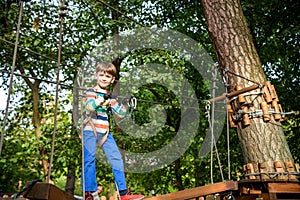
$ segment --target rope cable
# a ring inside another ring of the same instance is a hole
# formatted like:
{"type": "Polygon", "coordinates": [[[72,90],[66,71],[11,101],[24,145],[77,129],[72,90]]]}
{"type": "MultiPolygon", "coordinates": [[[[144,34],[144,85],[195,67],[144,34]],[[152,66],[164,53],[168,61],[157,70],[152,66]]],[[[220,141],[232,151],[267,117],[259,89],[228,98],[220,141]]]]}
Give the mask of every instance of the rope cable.
{"type": "Polygon", "coordinates": [[[116,8],[101,0],[98,0],[99,2],[106,6],[122,15],[126,18],[130,20],[143,27],[145,26],[139,22],[128,16],[127,15],[116,8]]]}
{"type": "MultiPolygon", "coordinates": [[[[229,127],[229,113],[228,106],[227,106],[229,102],[228,98],[226,98],[226,128],[227,144],[227,160],[228,164],[227,162],[228,172],[228,180],[232,179],[231,178],[231,167],[230,158],[231,160],[230,155],[230,135],[229,130],[230,132],[229,127]]],[[[225,87],[226,94],[228,94],[228,75],[225,73],[223,73],[223,80],[225,87]]]]}
{"type": "MultiPolygon", "coordinates": [[[[224,180],[224,179],[222,167],[220,160],[219,154],[215,138],[214,137],[214,127],[215,111],[215,103],[217,102],[213,102],[212,105],[212,117],[211,121],[212,127],[212,140],[216,150],[216,154],[220,171],[221,176],[222,180],[223,182],[224,180]]],[[[218,68],[217,70],[217,65],[214,65],[213,68],[212,72],[214,81],[213,82],[213,97],[215,97],[216,89],[218,88],[216,84],[217,78],[218,68]]]]}
{"type": "MultiPolygon", "coordinates": [[[[38,52],[32,50],[27,47],[24,47],[20,45],[18,45],[18,49],[19,48],[27,52],[40,56],[47,59],[51,61],[53,61],[58,62],[56,61],[58,60],[53,58],[38,52]]],[[[64,63],[63,65],[73,69],[77,70],[78,68],[68,64],[64,63]]],[[[1,41],[2,39],[2,41],[11,45],[15,45],[13,43],[2,38],[0,38],[1,41]]]]}
{"type": "Polygon", "coordinates": [[[22,0],[19,2],[20,6],[19,15],[17,27],[15,44],[13,58],[12,69],[11,69],[9,85],[8,93],[6,105],[5,114],[3,122],[1,137],[0,142],[0,156],[2,152],[2,150],[3,142],[5,133],[6,123],[8,115],[8,110],[9,106],[10,98],[12,87],[13,77],[15,68],[17,52],[18,49],[19,35],[21,24],[22,17],[23,11],[23,2],[22,0]]]}
{"type": "Polygon", "coordinates": [[[57,68],[56,87],[55,107],[54,114],[54,128],[52,138],[51,156],[50,159],[47,182],[49,183],[51,177],[51,173],[53,160],[54,151],[56,132],[57,113],[58,107],[58,103],[59,95],[58,97],[59,81],[60,68],[61,56],[62,40],[63,18],[65,15],[64,11],[65,7],[65,0],[61,0],[60,3],[61,3],[60,12],[59,23],[60,27],[59,36],[58,55],[57,68]]]}
{"type": "Polygon", "coordinates": [[[233,75],[246,80],[250,82],[254,83],[258,85],[259,85],[261,84],[257,82],[252,80],[240,75],[233,72],[227,69],[223,70],[226,72],[224,73],[229,73],[233,75]]]}

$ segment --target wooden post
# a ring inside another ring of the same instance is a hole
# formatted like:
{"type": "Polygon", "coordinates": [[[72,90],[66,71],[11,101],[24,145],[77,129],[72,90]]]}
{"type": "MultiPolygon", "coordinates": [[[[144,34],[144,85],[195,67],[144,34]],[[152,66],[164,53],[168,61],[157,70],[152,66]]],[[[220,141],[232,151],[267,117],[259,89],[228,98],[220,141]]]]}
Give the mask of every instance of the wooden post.
{"type": "Polygon", "coordinates": [[[274,109],[275,110],[274,119],[278,121],[279,120],[281,119],[281,116],[278,104],[279,103],[275,100],[272,101],[272,106],[274,109]]]}
{"type": "Polygon", "coordinates": [[[270,121],[270,116],[268,108],[267,102],[264,101],[260,103],[262,111],[263,111],[263,120],[266,122],[270,121]]]}
{"type": "MultiPolygon", "coordinates": [[[[275,161],[274,164],[276,172],[283,173],[286,171],[285,168],[285,166],[283,162],[281,161],[275,161]]],[[[289,177],[284,175],[280,175],[279,174],[278,179],[285,180],[289,179],[287,178],[289,177]]]]}
{"type": "Polygon", "coordinates": [[[267,87],[265,86],[261,89],[263,89],[265,99],[267,103],[270,103],[272,100],[272,98],[267,87]]]}
{"type": "MultiPolygon", "coordinates": [[[[296,172],[294,165],[292,161],[287,161],[283,164],[285,164],[285,169],[286,167],[287,172],[296,172]]],[[[290,180],[297,180],[297,179],[296,175],[290,174],[288,176],[289,181],[290,180]]]]}

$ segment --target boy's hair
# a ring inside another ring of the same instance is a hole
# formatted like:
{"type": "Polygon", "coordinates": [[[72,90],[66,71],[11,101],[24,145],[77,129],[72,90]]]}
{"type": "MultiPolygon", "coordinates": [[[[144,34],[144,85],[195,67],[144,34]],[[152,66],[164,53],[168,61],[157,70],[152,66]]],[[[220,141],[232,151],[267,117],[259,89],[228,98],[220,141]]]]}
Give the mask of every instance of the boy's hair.
{"type": "Polygon", "coordinates": [[[116,67],[111,63],[104,61],[103,61],[97,65],[96,70],[96,75],[99,72],[105,72],[112,75],[112,76],[116,77],[117,71],[116,67]]]}

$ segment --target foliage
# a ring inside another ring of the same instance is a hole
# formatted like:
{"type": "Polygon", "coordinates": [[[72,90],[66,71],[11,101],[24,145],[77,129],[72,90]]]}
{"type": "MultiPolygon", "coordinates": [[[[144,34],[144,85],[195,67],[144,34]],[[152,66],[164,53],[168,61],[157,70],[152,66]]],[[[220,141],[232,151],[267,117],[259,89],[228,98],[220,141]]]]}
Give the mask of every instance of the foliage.
{"type": "MultiPolygon", "coordinates": [[[[64,190],[64,177],[70,172],[74,173],[77,179],[76,186],[79,187],[81,175],[81,146],[77,130],[74,129],[70,107],[72,89],[75,78],[85,56],[100,42],[108,38],[117,31],[123,31],[143,26],[167,27],[185,34],[194,39],[214,57],[211,44],[209,40],[202,9],[199,1],[163,1],[159,0],[143,1],[107,1],[121,12],[110,9],[100,1],[74,1],[68,2],[67,16],[63,18],[63,38],[58,122],[52,175],[59,186],[64,190]]],[[[43,179],[41,157],[39,151],[41,146],[47,153],[47,158],[50,157],[53,128],[54,106],[54,93],[57,63],[57,48],[59,33],[59,3],[55,1],[40,3],[40,1],[25,2],[20,37],[16,72],[31,77],[30,81],[43,80],[39,88],[42,137],[36,137],[32,120],[32,92],[21,77],[15,77],[7,128],[0,163],[0,191],[17,191],[16,184],[20,178],[24,183],[36,179],[43,179]]],[[[267,1],[247,0],[241,1],[248,24],[267,76],[275,86],[281,103],[286,111],[299,110],[299,50],[295,47],[299,46],[299,3],[295,1],[267,1]]],[[[153,63],[163,64],[181,73],[193,87],[199,100],[200,114],[199,129],[189,148],[180,158],[164,168],[144,174],[127,174],[128,186],[134,191],[151,195],[151,190],[155,190],[158,194],[168,193],[172,191],[203,185],[210,183],[210,157],[199,158],[199,151],[208,127],[204,112],[204,100],[208,98],[208,92],[202,79],[189,63],[168,52],[149,49],[129,53],[122,58],[121,71],[126,73],[131,66],[153,63]]],[[[153,151],[163,146],[174,137],[177,129],[180,103],[172,91],[159,85],[149,83],[140,88],[134,95],[140,100],[134,114],[136,123],[140,125],[150,122],[152,117],[148,114],[153,103],[160,103],[166,111],[168,117],[166,125],[160,133],[148,140],[136,139],[127,136],[117,128],[113,130],[119,146],[135,152],[153,151]]],[[[0,72],[3,79],[1,89],[7,89],[12,60],[14,39],[19,7],[15,2],[1,1],[0,26],[1,31],[0,72]]],[[[287,115],[287,120],[283,125],[294,160],[299,163],[299,114],[291,117],[287,115]]],[[[230,136],[231,180],[241,178],[243,158],[238,145],[236,134],[231,129],[230,136]]],[[[225,180],[229,176],[227,162],[228,155],[226,128],[217,143],[225,180]]],[[[99,180],[107,191],[112,189],[113,178],[110,167],[103,163],[98,163],[97,168],[99,180]]],[[[222,180],[214,151],[213,170],[214,182],[222,180]]]]}
{"type": "Polygon", "coordinates": [[[295,111],[295,114],[286,116],[288,120],[283,123],[285,134],[296,163],[299,163],[299,148],[297,148],[297,144],[299,144],[299,111],[300,93],[299,89],[300,79],[300,70],[299,65],[300,61],[299,52],[299,33],[300,27],[299,23],[300,17],[297,12],[300,8],[300,3],[297,1],[267,1],[247,0],[242,3],[247,21],[257,50],[269,81],[274,85],[284,112],[288,112],[295,111]]]}

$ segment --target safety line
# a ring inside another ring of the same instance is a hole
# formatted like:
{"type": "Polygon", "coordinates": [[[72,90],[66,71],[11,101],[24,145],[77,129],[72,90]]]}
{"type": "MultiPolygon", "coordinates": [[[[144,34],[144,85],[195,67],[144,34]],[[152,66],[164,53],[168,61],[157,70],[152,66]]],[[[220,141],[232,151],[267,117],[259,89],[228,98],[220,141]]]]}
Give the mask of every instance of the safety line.
{"type": "MultiPolygon", "coordinates": [[[[57,60],[55,59],[40,53],[32,50],[27,47],[24,47],[20,45],[18,45],[18,48],[22,49],[33,54],[40,56],[49,60],[57,62],[57,60]]],[[[2,39],[2,41],[11,45],[15,45],[13,43],[2,38],[0,38],[1,41],[2,39]]],[[[66,64],[64,63],[63,65],[68,67],[77,70],[77,67],[75,67],[71,65],[66,64]]]]}
{"type": "Polygon", "coordinates": [[[22,0],[18,3],[20,4],[19,17],[17,27],[15,45],[14,50],[12,67],[10,75],[10,79],[8,93],[6,106],[4,119],[3,122],[1,137],[0,142],[0,156],[2,152],[2,150],[4,137],[5,133],[6,123],[8,115],[8,110],[9,106],[10,98],[12,87],[13,77],[15,68],[17,52],[18,49],[19,35],[21,23],[23,10],[23,2],[22,0]]]}
{"type": "Polygon", "coordinates": [[[54,114],[54,128],[52,138],[52,143],[50,159],[48,173],[48,177],[47,181],[48,183],[50,182],[52,166],[54,153],[55,143],[56,132],[57,126],[56,127],[57,117],[58,104],[59,96],[58,98],[59,80],[60,68],[61,58],[62,40],[63,22],[63,18],[65,15],[64,10],[66,9],[65,4],[65,0],[60,0],[61,5],[60,8],[60,15],[59,22],[60,27],[59,36],[58,55],[57,66],[56,87],[55,107],[54,114]]]}
{"type": "Polygon", "coordinates": [[[139,22],[128,16],[124,13],[117,9],[105,2],[101,0],[96,0],[98,1],[104,5],[117,12],[124,16],[126,18],[130,20],[143,27],[145,27],[144,25],[139,22]]]}
{"type": "Polygon", "coordinates": [[[252,80],[240,75],[233,72],[227,69],[224,70],[225,73],[229,73],[236,76],[246,80],[253,83],[260,85],[260,83],[252,80]]]}

